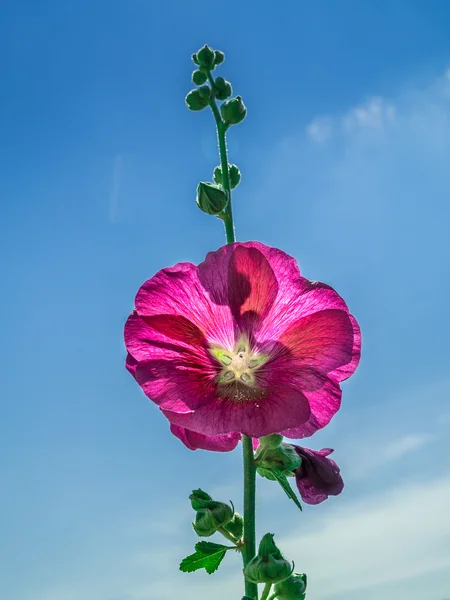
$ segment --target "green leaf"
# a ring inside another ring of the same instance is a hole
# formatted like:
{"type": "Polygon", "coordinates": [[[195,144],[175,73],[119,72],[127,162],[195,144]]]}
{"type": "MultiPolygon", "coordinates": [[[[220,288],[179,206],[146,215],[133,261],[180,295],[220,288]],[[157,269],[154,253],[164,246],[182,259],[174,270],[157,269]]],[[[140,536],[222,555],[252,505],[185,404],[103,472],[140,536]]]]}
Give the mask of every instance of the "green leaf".
{"type": "Polygon", "coordinates": [[[302,511],[302,507],[295,493],[291,487],[288,480],[286,476],[274,470],[273,469],[272,473],[288,497],[293,500],[297,507],[302,511]]]}
{"type": "Polygon", "coordinates": [[[184,572],[192,572],[204,568],[208,574],[211,574],[217,570],[227,551],[227,550],[235,548],[209,542],[202,542],[204,541],[196,543],[195,548],[196,552],[183,559],[180,565],[180,570],[184,572]]]}

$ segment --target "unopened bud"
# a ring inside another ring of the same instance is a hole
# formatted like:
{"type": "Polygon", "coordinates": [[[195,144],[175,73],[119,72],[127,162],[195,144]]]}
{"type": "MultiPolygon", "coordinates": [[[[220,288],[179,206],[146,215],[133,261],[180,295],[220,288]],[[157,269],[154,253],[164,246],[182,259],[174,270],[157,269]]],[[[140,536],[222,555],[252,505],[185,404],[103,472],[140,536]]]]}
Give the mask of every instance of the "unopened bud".
{"type": "Polygon", "coordinates": [[[214,61],[214,65],[216,66],[220,64],[224,61],[225,56],[223,52],[216,50],[215,53],[214,61]]]}
{"type": "Polygon", "coordinates": [[[207,80],[207,74],[203,71],[199,69],[196,69],[192,74],[192,80],[195,84],[200,86],[204,84],[207,80]]]}
{"type": "Polygon", "coordinates": [[[273,541],[273,534],[266,534],[261,540],[257,556],[252,559],[244,569],[244,574],[247,579],[254,583],[276,583],[286,580],[292,573],[293,569],[293,565],[283,557],[281,553],[273,541]]]}
{"type": "Polygon", "coordinates": [[[197,58],[199,67],[204,67],[209,70],[214,69],[215,63],[215,51],[207,45],[204,45],[197,53],[197,58]]]}
{"type": "Polygon", "coordinates": [[[201,88],[194,90],[190,91],[187,95],[185,99],[186,104],[190,110],[196,111],[204,109],[205,107],[209,105],[210,95],[210,88],[207,86],[202,86],[201,88]]]}
{"type": "Polygon", "coordinates": [[[289,578],[282,582],[277,583],[274,588],[275,595],[278,600],[305,600],[306,594],[307,578],[305,574],[292,574],[289,578]]]}
{"type": "Polygon", "coordinates": [[[217,77],[214,83],[215,92],[215,96],[218,100],[222,101],[228,99],[232,94],[232,88],[231,84],[222,77],[217,77]]]}
{"type": "Polygon", "coordinates": [[[211,215],[217,215],[225,209],[228,203],[228,196],[226,191],[219,185],[206,182],[200,182],[197,187],[197,193],[196,202],[199,208],[204,212],[211,215]]]}
{"type": "Polygon", "coordinates": [[[233,519],[233,511],[231,507],[224,503],[223,503],[212,500],[207,502],[205,507],[197,511],[195,522],[193,523],[193,527],[198,536],[204,537],[208,537],[212,535],[220,528],[228,524],[233,519]]]}
{"type": "Polygon", "coordinates": [[[235,97],[225,102],[221,106],[221,113],[224,120],[227,124],[237,124],[241,122],[246,117],[247,110],[240,96],[235,97]]]}

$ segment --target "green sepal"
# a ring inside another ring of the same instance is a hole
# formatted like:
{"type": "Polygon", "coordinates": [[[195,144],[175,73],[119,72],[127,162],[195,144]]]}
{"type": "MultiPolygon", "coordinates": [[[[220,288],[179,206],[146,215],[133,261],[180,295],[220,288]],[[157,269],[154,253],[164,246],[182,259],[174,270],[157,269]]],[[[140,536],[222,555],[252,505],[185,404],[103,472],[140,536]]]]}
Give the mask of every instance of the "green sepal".
{"type": "Polygon", "coordinates": [[[236,188],[239,184],[241,180],[241,174],[239,169],[236,164],[233,164],[229,165],[229,177],[230,185],[231,189],[232,189],[236,188]]]}
{"type": "Polygon", "coordinates": [[[226,525],[225,524],[224,529],[230,533],[238,540],[242,538],[244,525],[244,520],[242,516],[238,513],[234,513],[233,519],[226,525]]]}
{"type": "Polygon", "coordinates": [[[221,166],[216,166],[213,172],[213,176],[214,182],[218,185],[222,185],[223,182],[222,177],[222,171],[221,166]]]}
{"type": "Polygon", "coordinates": [[[191,57],[193,61],[196,65],[200,65],[199,64],[197,53],[193,53],[191,57]]]}
{"type": "Polygon", "coordinates": [[[279,434],[271,434],[260,438],[260,447],[274,449],[279,447],[283,441],[283,436],[279,434]]]}
{"type": "Polygon", "coordinates": [[[293,500],[297,507],[302,511],[302,507],[294,491],[291,487],[287,478],[285,475],[276,471],[272,471],[272,473],[288,497],[293,500]]]}
{"type": "Polygon", "coordinates": [[[189,498],[191,501],[192,508],[197,511],[198,510],[205,507],[209,501],[212,501],[212,497],[201,489],[193,490],[193,491],[189,498]]]}
{"type": "Polygon", "coordinates": [[[188,556],[183,559],[179,567],[182,572],[192,572],[204,568],[208,574],[211,574],[217,570],[227,551],[227,550],[236,548],[214,543],[201,541],[195,544],[195,553],[188,556]]]}
{"type": "Polygon", "coordinates": [[[289,475],[295,471],[300,465],[302,459],[297,453],[295,449],[291,444],[282,443],[275,447],[271,444],[267,445],[261,444],[258,448],[255,454],[256,467],[262,467],[266,469],[276,470],[282,474],[289,475]]]}
{"type": "MultiPolygon", "coordinates": [[[[240,182],[241,178],[241,174],[239,168],[234,164],[230,164],[228,168],[229,174],[230,189],[235,189],[240,182]]],[[[221,166],[217,166],[213,172],[213,178],[216,184],[223,185],[222,169],[221,166]]]]}

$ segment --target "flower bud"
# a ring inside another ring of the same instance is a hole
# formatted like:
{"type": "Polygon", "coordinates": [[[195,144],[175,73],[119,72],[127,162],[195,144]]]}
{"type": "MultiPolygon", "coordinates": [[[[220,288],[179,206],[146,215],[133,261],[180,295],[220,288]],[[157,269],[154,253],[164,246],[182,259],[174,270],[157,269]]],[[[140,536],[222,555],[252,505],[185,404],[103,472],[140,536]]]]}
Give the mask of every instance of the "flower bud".
{"type": "Polygon", "coordinates": [[[186,104],[190,110],[196,111],[204,109],[209,104],[210,96],[210,88],[207,86],[202,86],[201,88],[194,90],[190,91],[187,95],[185,99],[186,104]]]}
{"type": "Polygon", "coordinates": [[[205,502],[205,506],[197,511],[195,522],[193,523],[193,527],[198,536],[204,537],[208,537],[214,534],[219,528],[224,526],[232,520],[233,516],[233,511],[231,507],[226,504],[212,500],[205,502]]]}
{"type": "Polygon", "coordinates": [[[257,468],[265,470],[277,471],[287,476],[293,475],[293,471],[299,467],[301,463],[301,459],[292,445],[284,443],[281,443],[279,446],[274,448],[265,446],[263,443],[258,450],[255,457],[257,468]]]}
{"type": "Polygon", "coordinates": [[[204,45],[197,53],[197,58],[199,67],[204,67],[209,70],[214,69],[215,63],[215,51],[207,45],[204,45]]]}
{"type": "Polygon", "coordinates": [[[224,61],[225,56],[223,52],[216,50],[215,53],[214,61],[214,65],[216,66],[220,64],[224,61]]]}
{"type": "Polygon", "coordinates": [[[207,503],[212,500],[212,497],[201,489],[198,489],[193,491],[189,498],[191,501],[192,508],[197,511],[198,510],[205,507],[207,503]]]}
{"type": "Polygon", "coordinates": [[[215,92],[215,96],[218,100],[222,101],[228,99],[232,94],[232,89],[231,84],[222,77],[217,77],[214,83],[215,92]]]}
{"type": "Polygon", "coordinates": [[[204,84],[207,80],[207,74],[203,71],[199,69],[196,69],[192,74],[192,80],[195,84],[200,86],[204,84]]]}
{"type": "Polygon", "coordinates": [[[216,215],[222,212],[226,207],[228,203],[228,196],[226,191],[220,186],[212,183],[200,182],[197,187],[197,193],[196,202],[199,208],[204,212],[211,215],[216,215]]]}
{"type": "Polygon", "coordinates": [[[244,521],[242,516],[235,512],[233,518],[224,528],[236,538],[241,539],[243,532],[244,521]]]}
{"type": "Polygon", "coordinates": [[[235,97],[225,102],[221,106],[221,113],[224,120],[227,124],[237,124],[241,122],[246,116],[247,110],[240,96],[235,97]]]}
{"type": "Polygon", "coordinates": [[[293,565],[283,557],[281,553],[273,541],[273,534],[266,534],[261,540],[257,556],[252,559],[244,569],[244,574],[247,579],[254,583],[274,583],[286,580],[292,573],[293,569],[293,565]]]}
{"type": "Polygon", "coordinates": [[[289,578],[282,582],[277,583],[274,588],[274,592],[278,600],[305,600],[306,596],[306,592],[307,578],[305,574],[292,574],[289,578]]]}

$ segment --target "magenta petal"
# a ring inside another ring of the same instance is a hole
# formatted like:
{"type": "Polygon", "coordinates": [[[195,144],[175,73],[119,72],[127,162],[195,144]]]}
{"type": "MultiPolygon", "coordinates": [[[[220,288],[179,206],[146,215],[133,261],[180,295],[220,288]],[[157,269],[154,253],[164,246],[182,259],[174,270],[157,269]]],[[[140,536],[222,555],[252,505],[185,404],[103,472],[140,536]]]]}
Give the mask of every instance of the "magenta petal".
{"type": "Polygon", "coordinates": [[[361,354],[361,333],[360,328],[355,318],[351,315],[349,315],[353,330],[353,344],[351,358],[348,363],[337,368],[329,373],[329,377],[339,382],[348,379],[355,371],[359,363],[361,354]]]}
{"type": "Polygon", "coordinates": [[[314,505],[323,502],[331,495],[335,496],[341,493],[344,487],[344,483],[340,474],[339,468],[335,462],[327,457],[332,451],[331,449],[324,449],[320,451],[316,451],[298,446],[294,446],[298,455],[302,458],[302,462],[300,466],[296,471],[296,482],[301,496],[304,502],[314,505]]]}
{"type": "Polygon", "coordinates": [[[347,364],[351,361],[354,341],[353,325],[347,313],[341,310],[332,309],[318,312],[299,319],[280,337],[280,341],[287,349],[292,356],[298,368],[308,368],[324,375],[337,368],[347,364]]]}
{"type": "Polygon", "coordinates": [[[173,410],[162,409],[165,416],[174,424],[208,435],[214,435],[236,431],[251,437],[260,437],[275,433],[288,427],[307,422],[310,415],[310,407],[304,395],[298,390],[281,387],[272,391],[269,398],[264,398],[259,401],[246,401],[240,402],[219,398],[215,398],[206,404],[190,412],[179,413],[173,410]]]}
{"type": "Polygon", "coordinates": [[[167,337],[172,339],[194,347],[205,346],[206,342],[203,332],[187,318],[181,315],[159,314],[161,315],[141,316],[142,320],[153,329],[167,337]]]}
{"type": "Polygon", "coordinates": [[[251,326],[253,322],[263,320],[274,303],[278,290],[278,284],[274,273],[269,263],[263,254],[256,248],[247,247],[237,244],[230,258],[228,269],[228,303],[234,317],[242,330],[251,326]]]}
{"type": "Polygon", "coordinates": [[[186,412],[197,408],[213,401],[215,396],[215,389],[212,379],[199,368],[195,368],[195,364],[189,364],[179,360],[168,360],[161,359],[142,362],[138,364],[135,370],[135,378],[147,396],[162,408],[186,412]]]}
{"type": "Polygon", "coordinates": [[[290,269],[292,280],[290,287],[286,289],[286,281],[284,281],[285,289],[281,290],[271,310],[259,332],[260,341],[277,339],[299,319],[326,310],[338,309],[348,313],[348,308],[345,302],[334,289],[323,283],[310,281],[300,276],[296,277],[290,269]]]}
{"type": "MultiPolygon", "coordinates": [[[[167,334],[176,335],[175,339],[180,340],[180,334],[186,333],[186,329],[190,327],[188,335],[190,342],[199,337],[198,330],[204,334],[208,341],[225,347],[232,348],[234,344],[234,329],[233,320],[228,306],[218,306],[211,301],[198,277],[198,269],[195,265],[188,263],[181,263],[170,268],[163,269],[142,285],[135,299],[137,313],[143,318],[173,315],[179,319],[177,325],[174,320],[170,328],[168,320],[164,325],[167,334]],[[193,326],[186,326],[188,320],[193,326]],[[179,317],[185,320],[183,325],[179,317]]],[[[156,327],[163,325],[157,321],[153,321],[156,327]]],[[[215,277],[221,279],[222,275],[216,272],[215,277]]],[[[227,278],[223,275],[225,282],[227,278]]]]}
{"type": "Polygon", "coordinates": [[[339,386],[335,381],[328,379],[323,387],[319,390],[312,392],[303,392],[309,401],[311,412],[308,421],[297,427],[287,429],[279,432],[284,436],[293,439],[301,439],[313,435],[317,430],[321,429],[327,425],[340,408],[342,392],[339,386]]]}
{"type": "Polygon", "coordinates": [[[191,431],[173,424],[171,424],[170,429],[171,433],[181,440],[185,446],[191,450],[203,449],[204,450],[220,452],[228,452],[234,450],[241,438],[241,434],[234,432],[213,436],[208,436],[191,431]]]}

